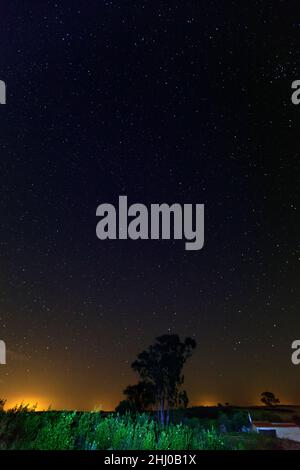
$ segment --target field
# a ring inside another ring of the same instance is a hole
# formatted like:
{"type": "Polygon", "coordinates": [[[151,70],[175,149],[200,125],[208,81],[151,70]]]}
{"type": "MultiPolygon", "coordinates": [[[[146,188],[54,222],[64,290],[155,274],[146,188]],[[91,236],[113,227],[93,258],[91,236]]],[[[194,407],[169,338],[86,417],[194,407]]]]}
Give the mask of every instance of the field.
{"type": "Polygon", "coordinates": [[[249,410],[253,419],[278,421],[285,420],[292,420],[299,411],[299,407],[287,407],[273,410],[262,408],[200,407],[183,410],[178,410],[171,414],[171,423],[165,426],[160,425],[156,418],[155,414],[121,415],[114,413],[63,411],[54,411],[36,412],[25,406],[21,406],[12,410],[0,412],[0,450],[13,449],[59,450],[70,449],[96,450],[100,449],[127,450],[136,450],[140,449],[151,450],[207,450],[300,449],[300,444],[291,441],[283,440],[250,432],[241,432],[249,410]]]}

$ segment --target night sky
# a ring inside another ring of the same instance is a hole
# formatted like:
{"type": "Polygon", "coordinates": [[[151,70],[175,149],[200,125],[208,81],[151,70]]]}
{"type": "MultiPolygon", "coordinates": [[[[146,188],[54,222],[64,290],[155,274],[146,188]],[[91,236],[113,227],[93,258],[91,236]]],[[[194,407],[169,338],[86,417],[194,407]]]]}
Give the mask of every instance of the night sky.
{"type": "Polygon", "coordinates": [[[122,389],[138,379],[129,367],[135,356],[161,334],[174,333],[195,338],[198,347],[185,370],[186,386],[192,405],[225,402],[240,404],[258,403],[260,393],[269,388],[284,402],[300,403],[300,366],[291,365],[291,342],[300,337],[299,256],[299,138],[300,108],[291,103],[291,81],[300,79],[299,58],[300,11],[297,2],[267,1],[240,2],[220,0],[202,1],[101,1],[25,2],[18,0],[0,3],[0,78],[7,84],[7,105],[0,105],[0,338],[7,344],[7,365],[0,365],[0,394],[10,404],[23,400],[57,408],[113,409],[122,397],[122,389]],[[99,240],[96,236],[96,207],[105,201],[117,206],[119,195],[127,195],[130,203],[205,203],[205,247],[198,251],[185,251],[183,241],[99,240]]]}

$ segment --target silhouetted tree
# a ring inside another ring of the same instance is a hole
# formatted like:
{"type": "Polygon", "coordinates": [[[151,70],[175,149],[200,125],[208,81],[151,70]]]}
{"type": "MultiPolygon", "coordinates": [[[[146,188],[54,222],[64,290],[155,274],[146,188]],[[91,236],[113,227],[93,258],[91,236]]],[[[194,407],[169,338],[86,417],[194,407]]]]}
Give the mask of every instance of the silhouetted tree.
{"type": "Polygon", "coordinates": [[[127,386],[123,392],[129,402],[134,405],[136,411],[140,412],[145,410],[151,405],[155,404],[155,390],[154,385],[150,382],[144,381],[140,381],[136,384],[127,386]]]}
{"type": "Polygon", "coordinates": [[[265,404],[267,406],[271,406],[269,407],[275,406],[275,405],[280,403],[280,400],[271,392],[268,391],[261,393],[261,402],[265,404]]]}
{"type": "Polygon", "coordinates": [[[4,407],[6,403],[6,399],[1,399],[0,397],[0,412],[4,411],[4,407]]]}
{"type": "Polygon", "coordinates": [[[130,413],[136,413],[137,411],[135,405],[128,400],[122,400],[115,409],[116,412],[123,415],[123,414],[130,413]]]}
{"type": "Polygon", "coordinates": [[[189,399],[186,390],[182,390],[178,395],[178,406],[183,408],[187,408],[188,407],[189,399]]]}
{"type": "Polygon", "coordinates": [[[180,390],[185,380],[182,371],[185,363],[192,353],[196,346],[196,342],[191,338],[186,338],[182,343],[178,335],[163,335],[156,338],[156,342],[138,355],[137,360],[132,363],[132,367],[140,376],[143,383],[149,383],[153,388],[155,402],[159,408],[159,414],[162,424],[169,420],[169,409],[179,406],[187,406],[188,402],[188,397],[186,391],[180,390]]]}

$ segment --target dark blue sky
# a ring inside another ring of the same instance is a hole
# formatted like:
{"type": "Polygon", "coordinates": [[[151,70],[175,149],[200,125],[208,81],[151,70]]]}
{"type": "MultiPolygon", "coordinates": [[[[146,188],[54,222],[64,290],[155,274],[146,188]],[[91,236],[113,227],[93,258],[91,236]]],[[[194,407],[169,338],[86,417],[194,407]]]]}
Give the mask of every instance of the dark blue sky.
{"type": "Polygon", "coordinates": [[[8,364],[0,369],[0,394],[9,400],[34,397],[56,406],[88,408],[101,403],[106,409],[116,405],[125,386],[136,379],[129,368],[136,355],[158,335],[170,332],[195,337],[198,347],[186,370],[186,385],[192,403],[225,401],[244,403],[254,402],[263,390],[270,388],[284,400],[297,402],[300,383],[299,370],[290,363],[290,345],[300,334],[298,281],[299,277],[299,109],[290,102],[292,80],[299,78],[299,22],[290,3],[253,1],[247,8],[237,1],[177,2],[76,1],[28,3],[14,1],[0,7],[0,78],[7,83],[7,105],[0,107],[0,208],[1,212],[0,237],[0,336],[8,345],[8,364]],[[205,247],[199,252],[185,252],[182,241],[99,241],[95,234],[97,206],[104,201],[116,204],[119,195],[126,194],[130,203],[205,203],[205,247]]]}

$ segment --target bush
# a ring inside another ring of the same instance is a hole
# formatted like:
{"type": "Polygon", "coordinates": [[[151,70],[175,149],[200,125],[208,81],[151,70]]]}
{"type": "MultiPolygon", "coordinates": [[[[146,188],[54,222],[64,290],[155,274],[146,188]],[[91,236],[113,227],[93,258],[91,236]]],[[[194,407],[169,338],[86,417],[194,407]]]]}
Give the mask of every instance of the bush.
{"type": "Polygon", "coordinates": [[[206,429],[200,424],[200,420],[193,421],[193,426],[184,423],[163,426],[148,414],[125,415],[113,414],[107,415],[97,412],[86,413],[66,412],[34,412],[26,407],[0,414],[0,435],[1,449],[33,449],[44,450],[81,449],[92,450],[97,449],[136,450],[140,449],[151,450],[178,450],[201,449],[221,449],[226,448],[223,439],[214,428],[206,429]]]}
{"type": "Polygon", "coordinates": [[[240,432],[244,429],[242,428],[249,426],[249,422],[248,413],[244,411],[235,411],[237,412],[229,413],[220,413],[220,415],[218,421],[219,426],[221,431],[224,432],[240,432]]]}
{"type": "Polygon", "coordinates": [[[58,417],[58,419],[53,422],[49,421],[40,429],[35,440],[33,441],[32,446],[33,449],[44,450],[66,450],[73,449],[74,447],[75,438],[71,431],[72,424],[75,416],[77,412],[62,412],[58,417]]]}

